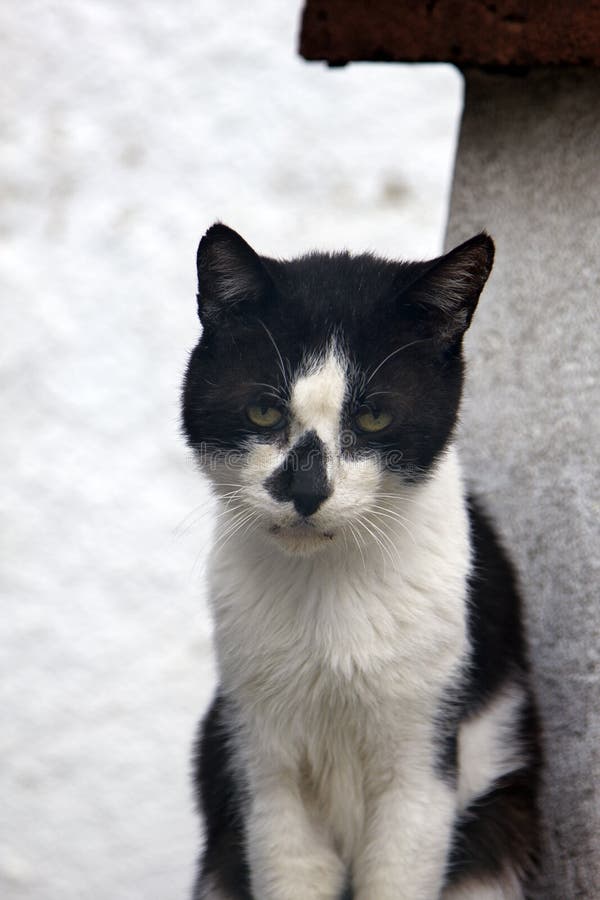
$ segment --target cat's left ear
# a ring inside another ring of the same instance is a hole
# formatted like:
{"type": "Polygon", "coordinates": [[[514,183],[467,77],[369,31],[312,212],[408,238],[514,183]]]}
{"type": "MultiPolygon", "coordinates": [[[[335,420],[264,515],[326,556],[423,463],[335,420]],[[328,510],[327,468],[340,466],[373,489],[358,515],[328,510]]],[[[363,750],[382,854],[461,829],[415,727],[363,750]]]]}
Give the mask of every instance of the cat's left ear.
{"type": "Polygon", "coordinates": [[[206,233],[200,242],[197,253],[198,295],[198,314],[204,325],[218,321],[222,317],[236,312],[243,313],[252,307],[256,307],[272,290],[272,282],[260,257],[238,233],[221,223],[215,223],[206,233]]]}
{"type": "Polygon", "coordinates": [[[417,304],[425,314],[428,325],[437,343],[443,347],[450,347],[462,338],[469,326],[480,295],[491,271],[494,258],[494,242],[487,233],[482,232],[435,260],[422,276],[407,291],[411,304],[417,304]]]}

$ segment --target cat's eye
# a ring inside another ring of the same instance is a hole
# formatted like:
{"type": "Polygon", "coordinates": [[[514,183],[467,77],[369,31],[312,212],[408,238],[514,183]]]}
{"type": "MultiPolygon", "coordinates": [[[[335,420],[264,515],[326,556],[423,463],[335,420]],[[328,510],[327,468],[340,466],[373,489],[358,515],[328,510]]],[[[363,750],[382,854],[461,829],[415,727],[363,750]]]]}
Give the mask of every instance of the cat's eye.
{"type": "Polygon", "coordinates": [[[361,431],[372,433],[381,431],[387,427],[391,422],[392,418],[391,414],[387,412],[368,409],[364,409],[355,416],[355,423],[361,431]]]}
{"type": "Polygon", "coordinates": [[[246,409],[246,414],[251,423],[261,428],[277,430],[285,425],[285,418],[281,411],[275,407],[260,403],[249,405],[246,409]]]}

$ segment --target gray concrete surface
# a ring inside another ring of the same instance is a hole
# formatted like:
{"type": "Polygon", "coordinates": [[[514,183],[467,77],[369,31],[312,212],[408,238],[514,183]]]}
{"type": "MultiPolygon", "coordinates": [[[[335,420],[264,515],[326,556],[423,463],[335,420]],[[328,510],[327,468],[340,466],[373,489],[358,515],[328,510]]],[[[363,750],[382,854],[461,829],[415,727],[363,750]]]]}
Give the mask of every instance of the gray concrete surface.
{"type": "Polygon", "coordinates": [[[600,613],[598,590],[600,531],[600,493],[598,475],[598,449],[600,445],[599,330],[600,191],[598,183],[600,151],[600,71],[539,71],[523,77],[469,73],[446,244],[451,245],[485,226],[494,237],[497,248],[496,264],[467,341],[470,360],[469,394],[464,409],[463,445],[466,463],[498,521],[519,570],[527,605],[527,622],[536,687],[545,733],[546,768],[542,801],[546,837],[539,897],[549,900],[594,900],[600,896],[600,613]]]}

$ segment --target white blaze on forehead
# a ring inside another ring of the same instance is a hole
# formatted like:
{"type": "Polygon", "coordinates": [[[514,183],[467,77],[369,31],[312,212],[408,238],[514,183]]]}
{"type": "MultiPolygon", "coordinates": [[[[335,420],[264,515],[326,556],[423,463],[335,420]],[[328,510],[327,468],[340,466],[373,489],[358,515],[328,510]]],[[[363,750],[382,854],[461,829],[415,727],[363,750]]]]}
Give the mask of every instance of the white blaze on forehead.
{"type": "Polygon", "coordinates": [[[322,441],[330,446],[337,444],[342,408],[346,391],[346,367],[342,358],[332,349],[328,355],[312,365],[306,373],[298,378],[292,389],[290,404],[295,426],[294,431],[301,433],[308,430],[315,430],[322,441]]]}

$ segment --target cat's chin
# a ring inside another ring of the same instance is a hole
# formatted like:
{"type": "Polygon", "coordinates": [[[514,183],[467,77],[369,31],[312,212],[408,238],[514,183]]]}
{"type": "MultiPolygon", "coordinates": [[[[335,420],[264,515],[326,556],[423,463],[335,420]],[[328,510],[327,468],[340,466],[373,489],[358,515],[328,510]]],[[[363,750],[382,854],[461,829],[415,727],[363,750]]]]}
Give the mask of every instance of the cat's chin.
{"type": "Polygon", "coordinates": [[[270,537],[282,550],[290,555],[299,556],[309,556],[322,551],[331,546],[335,539],[335,534],[319,529],[309,524],[298,523],[290,525],[272,525],[268,531],[270,537]]]}

